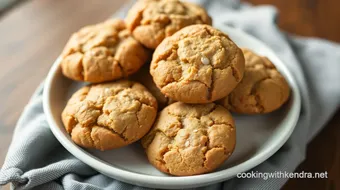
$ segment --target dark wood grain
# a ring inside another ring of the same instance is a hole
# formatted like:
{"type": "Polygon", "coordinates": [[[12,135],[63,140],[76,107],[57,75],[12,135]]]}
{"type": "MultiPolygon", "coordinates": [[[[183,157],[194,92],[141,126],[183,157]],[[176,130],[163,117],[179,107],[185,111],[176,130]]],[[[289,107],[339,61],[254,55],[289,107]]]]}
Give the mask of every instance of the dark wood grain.
{"type": "MultiPolygon", "coordinates": [[[[106,19],[126,1],[120,0],[102,0],[98,1],[90,0],[29,0],[13,8],[0,18],[0,79],[3,83],[0,87],[0,166],[3,163],[17,119],[34,90],[46,75],[48,70],[60,52],[71,33],[77,30],[82,26],[95,23],[106,19]]],[[[277,6],[280,13],[279,20],[279,25],[282,29],[291,33],[307,36],[319,37],[340,42],[340,17],[337,12],[340,5],[340,0],[296,0],[292,1],[282,0],[246,0],[255,4],[271,4],[277,6]]],[[[290,180],[283,189],[340,189],[339,181],[340,177],[340,110],[313,141],[309,145],[306,159],[296,171],[324,172],[328,170],[329,178],[325,180],[308,180],[294,179],[290,180]]]]}
{"type": "Polygon", "coordinates": [[[324,129],[311,142],[308,147],[306,159],[297,169],[296,172],[302,172],[302,171],[315,173],[316,172],[323,172],[327,171],[328,175],[328,179],[293,179],[289,180],[286,184],[283,189],[287,190],[292,189],[303,189],[304,186],[306,189],[329,190],[340,190],[340,125],[340,111],[338,111],[324,129]]]}
{"type": "Polygon", "coordinates": [[[283,0],[243,0],[251,3],[255,5],[271,5],[276,6],[279,12],[279,26],[286,31],[292,33],[304,36],[317,37],[323,38],[334,41],[340,42],[340,17],[338,13],[339,12],[340,0],[293,0],[289,1],[283,0]]]}
{"type": "Polygon", "coordinates": [[[50,67],[61,51],[71,33],[76,31],[83,26],[99,22],[108,18],[127,1],[106,0],[29,0],[12,9],[0,18],[0,63],[1,67],[0,72],[0,81],[2,81],[0,88],[0,163],[2,166],[11,139],[16,122],[19,116],[34,90],[45,77],[50,67]]]}

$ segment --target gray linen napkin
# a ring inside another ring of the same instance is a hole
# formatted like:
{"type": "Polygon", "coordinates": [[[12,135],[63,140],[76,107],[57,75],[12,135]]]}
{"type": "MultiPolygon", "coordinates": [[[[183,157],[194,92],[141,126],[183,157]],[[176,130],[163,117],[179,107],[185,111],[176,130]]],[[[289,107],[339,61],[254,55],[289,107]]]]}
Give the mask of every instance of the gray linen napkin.
{"type": "MultiPolygon", "coordinates": [[[[279,151],[266,161],[253,169],[253,171],[266,172],[283,171],[292,172],[304,159],[307,144],[318,132],[329,119],[340,105],[340,77],[338,73],[340,69],[340,45],[320,39],[298,37],[285,34],[276,25],[277,10],[270,6],[261,6],[253,7],[249,5],[241,4],[237,1],[225,0],[191,0],[205,6],[216,23],[221,23],[240,28],[259,39],[271,47],[287,66],[298,82],[302,96],[302,109],[299,121],[292,135],[287,142],[279,151]]],[[[77,159],[63,148],[55,138],[50,130],[43,112],[42,103],[42,85],[34,94],[18,122],[15,131],[5,162],[0,172],[0,185],[11,182],[16,189],[68,189],[72,190],[79,189],[115,189],[119,190],[132,189],[148,189],[127,184],[107,177],[97,172],[77,159]]],[[[234,178],[225,182],[197,189],[215,190],[220,189],[280,189],[288,179],[240,179],[234,178]]]]}

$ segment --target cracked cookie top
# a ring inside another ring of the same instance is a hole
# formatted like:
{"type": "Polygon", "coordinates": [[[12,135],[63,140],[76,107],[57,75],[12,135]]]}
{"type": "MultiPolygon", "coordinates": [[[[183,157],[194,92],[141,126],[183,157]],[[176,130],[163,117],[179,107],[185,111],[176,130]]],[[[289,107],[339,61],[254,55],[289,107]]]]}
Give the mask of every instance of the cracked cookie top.
{"type": "Polygon", "coordinates": [[[70,134],[73,141],[77,144],[83,147],[105,150],[122,147],[138,140],[148,132],[152,125],[156,117],[157,111],[157,103],[155,98],[141,84],[125,80],[115,82],[86,86],[80,89],[71,97],[62,113],[62,120],[66,130],[70,134]]]}
{"type": "Polygon", "coordinates": [[[287,82],[268,58],[260,56],[251,51],[247,49],[242,49],[245,57],[245,71],[244,76],[242,80],[238,86],[226,97],[217,102],[222,105],[228,109],[235,112],[247,114],[252,114],[267,113],[275,110],[279,108],[288,100],[290,92],[289,86],[287,82]]]}
{"type": "Polygon", "coordinates": [[[224,97],[232,91],[243,77],[244,67],[244,57],[242,52],[232,40],[227,35],[216,29],[208,25],[193,25],[184,28],[176,33],[172,36],[166,38],[155,50],[150,68],[150,72],[156,85],[160,88],[162,93],[175,100],[187,103],[208,103],[224,97]]]}
{"type": "Polygon", "coordinates": [[[138,41],[134,39],[126,28],[125,23],[119,19],[115,19],[94,25],[84,27],[72,35],[65,47],[61,55],[61,66],[63,74],[67,77],[74,80],[84,81],[96,83],[113,80],[125,77],[134,73],[146,62],[149,57],[149,53],[138,41]]]}
{"type": "Polygon", "coordinates": [[[149,161],[158,169],[166,173],[179,176],[194,175],[206,173],[214,170],[222,164],[232,153],[234,149],[236,141],[236,134],[234,121],[230,113],[226,109],[219,105],[213,103],[202,105],[196,104],[186,104],[179,101],[168,106],[161,111],[153,127],[147,135],[142,138],[142,144],[146,151],[149,161]]]}
{"type": "Polygon", "coordinates": [[[201,7],[195,4],[190,3],[186,2],[182,2],[178,0],[139,0],[131,9],[128,13],[126,20],[127,26],[130,31],[133,32],[134,37],[144,45],[149,48],[154,49],[159,45],[164,38],[170,36],[182,28],[190,25],[197,24],[207,24],[211,25],[212,21],[205,10],[201,7]]]}

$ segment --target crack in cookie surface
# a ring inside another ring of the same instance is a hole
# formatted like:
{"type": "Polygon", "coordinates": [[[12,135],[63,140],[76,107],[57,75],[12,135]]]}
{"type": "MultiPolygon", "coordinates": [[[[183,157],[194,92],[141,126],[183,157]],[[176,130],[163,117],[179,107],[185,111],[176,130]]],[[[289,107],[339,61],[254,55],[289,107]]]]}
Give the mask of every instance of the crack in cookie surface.
{"type": "Polygon", "coordinates": [[[126,126],[123,132],[121,133],[119,133],[112,128],[109,127],[104,125],[96,125],[96,126],[107,129],[108,130],[112,132],[112,133],[117,135],[122,139],[127,142],[129,141],[127,137],[124,136],[124,133],[126,129],[126,126]]]}
{"type": "Polygon", "coordinates": [[[235,131],[234,122],[229,112],[221,106],[213,104],[201,105],[190,105],[179,102],[167,106],[159,115],[154,126],[151,130],[142,140],[142,144],[146,151],[149,161],[156,167],[162,171],[174,175],[195,175],[208,172],[214,170],[219,166],[229,157],[229,153],[233,152],[235,144],[235,131]]]}
{"type": "Polygon", "coordinates": [[[141,138],[151,127],[155,119],[157,112],[157,103],[155,98],[141,85],[130,81],[123,80],[115,82],[106,83],[95,85],[87,86],[79,90],[71,97],[62,114],[62,119],[66,129],[72,135],[72,139],[78,144],[87,148],[96,148],[100,147],[101,150],[116,148],[129,144],[141,138]],[[100,145],[88,143],[84,145],[83,136],[87,138],[89,137],[83,134],[89,130],[95,127],[95,131],[91,131],[91,138],[94,142],[101,143],[100,145]],[[73,129],[78,126],[82,127],[75,130],[73,129]],[[117,144],[114,143],[117,139],[117,144]]]}
{"type": "Polygon", "coordinates": [[[61,55],[61,66],[63,74],[67,77],[76,80],[86,81],[96,83],[122,78],[132,74],[138,70],[145,62],[149,56],[149,52],[131,36],[126,29],[123,21],[118,19],[113,19],[102,23],[85,27],[72,35],[65,47],[61,55]]]}
{"type": "Polygon", "coordinates": [[[224,34],[218,30],[206,25],[192,25],[181,30],[172,36],[165,39],[157,48],[154,53],[152,62],[150,68],[150,72],[156,84],[166,96],[176,100],[188,103],[208,103],[226,96],[237,84],[243,76],[244,62],[244,58],[240,49],[224,34]]]}
{"type": "Polygon", "coordinates": [[[139,41],[148,48],[155,49],[163,39],[173,34],[182,28],[190,25],[197,24],[207,24],[211,25],[212,22],[206,11],[201,7],[197,5],[191,3],[178,1],[179,0],[139,0],[129,11],[126,20],[127,26],[134,36],[139,41]]]}

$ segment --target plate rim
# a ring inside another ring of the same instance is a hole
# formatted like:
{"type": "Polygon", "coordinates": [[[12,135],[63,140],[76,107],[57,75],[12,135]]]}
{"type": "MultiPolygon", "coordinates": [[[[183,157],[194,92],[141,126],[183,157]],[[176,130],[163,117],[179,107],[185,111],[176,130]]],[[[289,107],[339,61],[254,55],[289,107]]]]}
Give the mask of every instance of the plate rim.
{"type": "Polygon", "coordinates": [[[173,189],[180,188],[184,188],[204,186],[215,183],[227,180],[233,177],[238,173],[245,172],[257,166],[269,158],[281,148],[291,135],[295,128],[300,114],[301,106],[301,98],[299,89],[296,81],[292,74],[287,67],[274,52],[274,51],[261,41],[237,28],[232,28],[225,25],[214,26],[222,31],[222,32],[226,30],[238,33],[249,41],[252,41],[264,47],[268,53],[275,57],[276,57],[275,65],[279,65],[281,71],[291,87],[291,91],[294,96],[294,101],[288,113],[293,115],[290,121],[291,125],[290,129],[285,129],[285,134],[279,137],[278,143],[269,145],[270,146],[253,157],[233,167],[211,173],[192,176],[183,176],[179,177],[173,176],[155,176],[137,173],[114,167],[106,162],[88,153],[81,148],[70,142],[60,129],[53,117],[50,105],[50,95],[52,84],[56,77],[56,74],[59,68],[60,56],[56,59],[48,73],[44,86],[43,95],[43,108],[47,118],[47,121],[52,132],[57,139],[70,153],[83,162],[103,174],[127,183],[154,188],[169,188],[173,189]]]}

